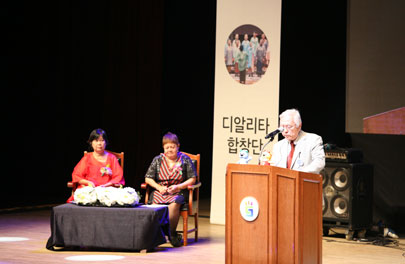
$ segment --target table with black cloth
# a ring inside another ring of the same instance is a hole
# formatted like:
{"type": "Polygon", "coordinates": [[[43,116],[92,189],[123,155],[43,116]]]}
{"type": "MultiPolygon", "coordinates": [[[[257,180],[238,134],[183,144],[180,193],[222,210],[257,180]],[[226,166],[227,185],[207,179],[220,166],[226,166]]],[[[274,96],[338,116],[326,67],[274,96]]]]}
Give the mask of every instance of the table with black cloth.
{"type": "Polygon", "coordinates": [[[146,206],[126,207],[107,207],[83,206],[72,204],[64,204],[52,208],[51,219],[51,235],[47,243],[46,248],[52,250],[56,247],[90,247],[112,249],[118,249],[134,251],[151,250],[160,245],[166,243],[166,238],[169,234],[169,225],[168,210],[167,206],[153,207],[146,206]]]}

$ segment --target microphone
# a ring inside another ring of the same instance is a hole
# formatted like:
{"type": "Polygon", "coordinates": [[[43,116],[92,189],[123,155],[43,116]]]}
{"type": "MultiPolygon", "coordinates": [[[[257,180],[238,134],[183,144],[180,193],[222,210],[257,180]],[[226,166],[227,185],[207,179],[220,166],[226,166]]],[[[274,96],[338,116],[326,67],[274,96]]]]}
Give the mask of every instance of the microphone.
{"type": "Polygon", "coordinates": [[[265,136],[265,139],[271,138],[263,147],[261,150],[260,154],[259,155],[259,163],[258,163],[260,166],[260,159],[265,148],[270,142],[274,140],[274,136],[284,131],[284,128],[283,127],[279,127],[279,128],[265,136]]]}
{"type": "Polygon", "coordinates": [[[265,139],[272,138],[278,134],[279,133],[283,132],[284,130],[284,128],[283,127],[279,127],[279,128],[265,136],[265,139]]]}

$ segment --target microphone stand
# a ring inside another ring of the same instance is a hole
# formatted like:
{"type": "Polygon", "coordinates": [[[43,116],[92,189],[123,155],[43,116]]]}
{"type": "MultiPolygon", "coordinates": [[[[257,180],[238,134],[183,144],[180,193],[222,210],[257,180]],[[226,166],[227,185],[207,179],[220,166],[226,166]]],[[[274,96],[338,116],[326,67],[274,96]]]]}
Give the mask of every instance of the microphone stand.
{"type": "Polygon", "coordinates": [[[258,165],[260,165],[260,160],[262,153],[267,145],[274,140],[274,136],[272,136],[268,142],[264,145],[260,152],[259,156],[259,160],[258,165]]]}

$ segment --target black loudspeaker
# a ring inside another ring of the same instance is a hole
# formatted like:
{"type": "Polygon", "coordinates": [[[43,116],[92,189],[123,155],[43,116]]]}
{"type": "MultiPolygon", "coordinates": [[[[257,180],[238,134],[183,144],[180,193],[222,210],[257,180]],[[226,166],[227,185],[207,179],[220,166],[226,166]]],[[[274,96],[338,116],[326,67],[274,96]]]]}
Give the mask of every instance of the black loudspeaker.
{"type": "Polygon", "coordinates": [[[343,227],[349,230],[366,229],[370,228],[372,224],[373,186],[373,168],[370,164],[358,163],[337,163],[327,162],[325,167],[321,172],[323,179],[323,227],[343,227]]]}

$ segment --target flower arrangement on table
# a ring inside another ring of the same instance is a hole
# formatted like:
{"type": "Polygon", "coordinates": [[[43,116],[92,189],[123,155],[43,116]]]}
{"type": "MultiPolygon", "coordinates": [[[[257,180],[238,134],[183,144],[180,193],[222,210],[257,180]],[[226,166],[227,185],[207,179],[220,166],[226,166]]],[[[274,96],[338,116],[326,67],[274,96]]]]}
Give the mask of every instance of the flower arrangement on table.
{"type": "Polygon", "coordinates": [[[94,188],[90,186],[86,186],[76,190],[74,194],[74,200],[77,204],[82,205],[105,206],[109,207],[114,206],[134,206],[138,204],[140,199],[140,195],[134,189],[130,187],[121,188],[109,187],[103,187],[99,186],[94,188]]]}

